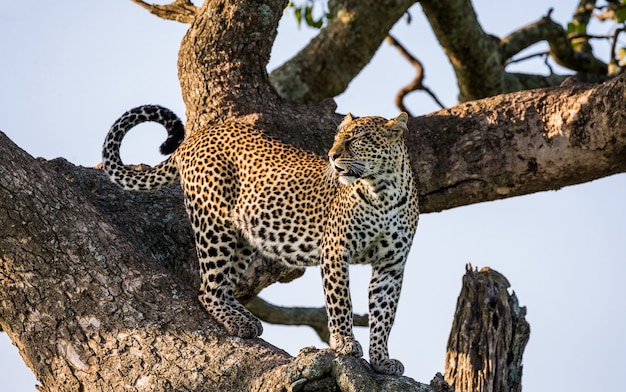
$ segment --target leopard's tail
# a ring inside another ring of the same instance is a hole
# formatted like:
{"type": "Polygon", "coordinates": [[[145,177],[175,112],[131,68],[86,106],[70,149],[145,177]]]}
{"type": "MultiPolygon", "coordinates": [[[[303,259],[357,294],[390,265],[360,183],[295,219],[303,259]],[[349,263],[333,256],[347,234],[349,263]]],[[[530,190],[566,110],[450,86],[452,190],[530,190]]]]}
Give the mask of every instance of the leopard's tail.
{"type": "Polygon", "coordinates": [[[111,127],[105,139],[103,146],[103,168],[112,180],[126,190],[145,191],[155,190],[171,183],[178,178],[178,171],[174,161],[171,157],[152,168],[145,170],[137,170],[133,167],[125,166],[121,160],[120,151],[121,142],[128,131],[135,126],[144,122],[157,122],[166,128],[168,135],[167,139],[160,147],[160,152],[164,154],[172,154],[184,140],[184,126],[181,120],[169,109],[155,105],[144,105],[132,109],[123,114],[111,127]]]}

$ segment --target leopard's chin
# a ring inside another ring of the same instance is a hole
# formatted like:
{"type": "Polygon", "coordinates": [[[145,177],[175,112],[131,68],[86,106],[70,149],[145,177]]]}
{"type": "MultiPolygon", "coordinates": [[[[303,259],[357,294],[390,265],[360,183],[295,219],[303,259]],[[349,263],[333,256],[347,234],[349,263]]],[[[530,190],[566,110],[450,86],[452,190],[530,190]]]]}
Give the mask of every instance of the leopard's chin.
{"type": "Polygon", "coordinates": [[[358,179],[358,177],[346,174],[339,174],[339,175],[338,179],[341,184],[346,185],[352,184],[354,182],[358,179]]]}

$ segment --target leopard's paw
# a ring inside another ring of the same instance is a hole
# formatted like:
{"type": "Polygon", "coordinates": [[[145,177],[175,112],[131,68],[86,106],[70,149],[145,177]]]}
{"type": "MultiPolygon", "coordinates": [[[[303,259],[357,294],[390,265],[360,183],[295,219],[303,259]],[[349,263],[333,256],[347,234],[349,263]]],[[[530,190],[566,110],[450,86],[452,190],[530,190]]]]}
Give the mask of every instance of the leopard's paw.
{"type": "Polygon", "coordinates": [[[376,361],[371,359],[371,364],[373,368],[377,373],[400,376],[404,373],[404,366],[400,361],[395,359],[386,358],[381,360],[376,361]]]}
{"type": "Polygon", "coordinates": [[[336,352],[343,355],[348,355],[356,357],[362,357],[363,353],[362,347],[358,341],[352,336],[345,336],[338,333],[334,333],[330,335],[329,343],[330,347],[336,352]]]}
{"type": "Polygon", "coordinates": [[[236,336],[244,339],[257,337],[261,335],[263,331],[262,323],[257,319],[251,319],[242,315],[231,317],[225,320],[219,320],[220,324],[224,327],[228,334],[232,336],[236,336]]]}
{"type": "MultiPolygon", "coordinates": [[[[207,310],[213,317],[226,331],[229,335],[244,338],[253,338],[261,335],[263,331],[263,327],[260,321],[242,306],[238,303],[234,306],[230,304],[219,301],[207,301],[203,301],[207,310]]],[[[199,297],[202,301],[205,298],[199,297]]]]}

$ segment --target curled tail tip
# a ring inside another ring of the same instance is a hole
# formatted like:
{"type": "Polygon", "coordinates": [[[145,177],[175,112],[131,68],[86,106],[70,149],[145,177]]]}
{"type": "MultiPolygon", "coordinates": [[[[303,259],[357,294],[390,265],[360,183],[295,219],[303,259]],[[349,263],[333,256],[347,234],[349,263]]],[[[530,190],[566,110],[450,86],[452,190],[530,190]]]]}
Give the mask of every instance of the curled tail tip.
{"type": "Polygon", "coordinates": [[[166,140],[161,144],[159,148],[160,152],[164,155],[168,155],[174,152],[182,142],[184,139],[184,128],[181,121],[179,120],[172,125],[171,129],[168,129],[168,136],[166,140]]]}
{"type": "Polygon", "coordinates": [[[169,155],[175,151],[185,138],[185,134],[184,125],[181,120],[174,112],[167,108],[159,105],[151,104],[136,107],[128,111],[123,117],[128,117],[132,118],[130,127],[146,121],[151,121],[159,123],[166,128],[168,135],[166,141],[161,144],[159,151],[164,155],[169,155]]]}

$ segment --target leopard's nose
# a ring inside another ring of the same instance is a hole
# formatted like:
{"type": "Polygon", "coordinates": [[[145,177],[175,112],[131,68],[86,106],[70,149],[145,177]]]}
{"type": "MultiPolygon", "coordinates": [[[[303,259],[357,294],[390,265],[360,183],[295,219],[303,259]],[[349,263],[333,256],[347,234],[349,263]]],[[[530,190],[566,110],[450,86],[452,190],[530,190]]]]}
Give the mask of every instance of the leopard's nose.
{"type": "Polygon", "coordinates": [[[331,161],[335,161],[338,157],[339,159],[340,154],[337,152],[329,152],[329,158],[331,161]]]}

